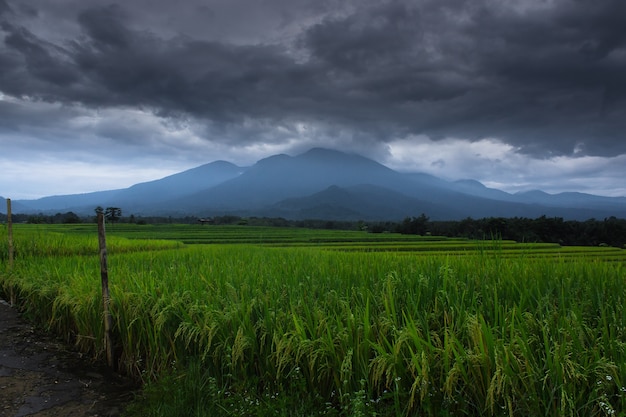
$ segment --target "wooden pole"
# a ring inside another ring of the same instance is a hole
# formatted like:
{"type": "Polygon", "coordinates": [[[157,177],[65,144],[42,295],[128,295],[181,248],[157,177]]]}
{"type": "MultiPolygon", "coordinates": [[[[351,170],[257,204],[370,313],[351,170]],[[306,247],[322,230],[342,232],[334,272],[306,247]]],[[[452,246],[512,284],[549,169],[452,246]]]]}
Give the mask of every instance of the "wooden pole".
{"type": "MultiPolygon", "coordinates": [[[[6,201],[7,207],[7,223],[8,245],[8,263],[9,273],[13,270],[14,257],[13,231],[12,224],[12,216],[11,199],[7,197],[6,201]]],[[[14,290],[12,286],[10,288],[10,304],[13,306],[16,302],[14,290]]]]}
{"type": "Polygon", "coordinates": [[[112,339],[112,318],[109,307],[110,305],[110,295],[108,285],[108,278],[107,255],[106,242],[105,223],[103,213],[98,213],[98,234],[100,254],[101,278],[103,302],[105,338],[105,346],[108,366],[115,369],[115,360],[112,339]]]}
{"type": "Polygon", "coordinates": [[[7,197],[6,201],[7,205],[7,220],[8,242],[8,256],[9,268],[12,269],[13,265],[14,257],[13,234],[12,222],[12,218],[11,199],[7,197]]]}

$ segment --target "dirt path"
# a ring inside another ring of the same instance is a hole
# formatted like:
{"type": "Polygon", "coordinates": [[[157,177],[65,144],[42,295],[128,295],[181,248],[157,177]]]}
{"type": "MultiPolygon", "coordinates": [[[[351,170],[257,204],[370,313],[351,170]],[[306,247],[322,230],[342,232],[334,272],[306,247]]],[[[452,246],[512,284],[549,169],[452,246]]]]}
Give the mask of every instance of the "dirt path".
{"type": "Polygon", "coordinates": [[[106,367],[94,364],[54,338],[38,330],[21,318],[16,309],[10,307],[4,300],[0,299],[0,417],[21,417],[25,416],[46,417],[87,417],[120,416],[125,406],[133,397],[133,387],[128,381],[109,371],[106,367]]]}

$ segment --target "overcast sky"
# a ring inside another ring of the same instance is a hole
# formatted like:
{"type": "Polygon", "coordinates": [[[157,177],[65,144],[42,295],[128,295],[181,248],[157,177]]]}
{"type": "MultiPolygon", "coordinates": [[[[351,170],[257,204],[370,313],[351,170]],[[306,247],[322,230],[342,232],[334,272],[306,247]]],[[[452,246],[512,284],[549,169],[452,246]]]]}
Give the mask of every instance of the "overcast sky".
{"type": "Polygon", "coordinates": [[[397,170],[426,172],[447,179],[474,178],[490,186],[512,192],[539,188],[548,192],[577,191],[614,196],[626,196],[626,1],[620,0],[157,0],[127,0],[118,3],[98,0],[0,0],[0,196],[18,199],[121,188],[221,159],[244,166],[276,153],[295,155],[314,147],[325,147],[362,154],[397,170]]]}

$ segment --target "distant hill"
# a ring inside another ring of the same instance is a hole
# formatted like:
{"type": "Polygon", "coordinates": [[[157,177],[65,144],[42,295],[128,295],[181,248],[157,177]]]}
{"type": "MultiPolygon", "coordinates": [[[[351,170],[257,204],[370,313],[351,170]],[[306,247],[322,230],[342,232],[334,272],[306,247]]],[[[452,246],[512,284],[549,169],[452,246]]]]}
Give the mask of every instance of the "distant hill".
{"type": "Polygon", "coordinates": [[[285,199],[271,207],[283,217],[298,219],[316,218],[329,220],[358,219],[378,220],[401,219],[416,215],[416,213],[435,213],[436,218],[456,218],[463,214],[449,208],[426,201],[416,199],[390,189],[372,185],[357,185],[344,188],[332,186],[320,192],[305,197],[285,199]]]}
{"type": "Polygon", "coordinates": [[[623,210],[626,205],[626,197],[611,197],[597,196],[583,193],[573,192],[567,192],[555,194],[551,194],[538,190],[523,192],[517,193],[513,195],[514,201],[536,204],[553,207],[581,208],[586,209],[616,210],[617,211],[623,210]]]}
{"type": "Polygon", "coordinates": [[[321,191],[333,185],[341,187],[365,184],[383,186],[394,190],[412,186],[411,181],[406,177],[372,160],[356,155],[352,155],[330,150],[315,148],[303,154],[293,157],[285,155],[276,155],[259,161],[239,176],[216,186],[191,195],[177,202],[184,207],[191,207],[195,209],[210,208],[217,210],[235,210],[245,208],[259,208],[269,206],[284,199],[307,196],[321,191]]]}
{"type": "Polygon", "coordinates": [[[118,192],[111,204],[115,203],[117,207],[123,207],[127,210],[147,210],[153,207],[159,207],[163,204],[167,204],[174,199],[182,198],[212,187],[239,176],[246,169],[224,161],[217,161],[157,180],[137,184],[118,192]]]}
{"type": "MultiPolygon", "coordinates": [[[[12,213],[23,213],[28,211],[31,210],[31,209],[22,203],[19,202],[14,200],[11,200],[11,209],[12,213]]],[[[0,196],[0,214],[7,214],[7,207],[6,198],[0,196]]]]}
{"type": "Polygon", "coordinates": [[[603,197],[580,193],[548,194],[540,191],[512,194],[487,187],[475,180],[448,181],[423,173],[400,173],[370,159],[357,155],[319,148],[315,148],[297,156],[275,155],[261,160],[249,167],[243,168],[224,161],[217,161],[157,180],[136,184],[130,188],[74,195],[45,197],[37,200],[22,200],[18,202],[21,212],[58,212],[73,211],[79,214],[92,214],[95,207],[120,207],[125,215],[188,215],[207,216],[229,214],[252,216],[282,217],[293,219],[315,218],[333,220],[398,220],[423,213],[435,220],[456,220],[468,217],[537,217],[542,215],[579,220],[614,216],[626,219],[626,197],[603,197]]]}

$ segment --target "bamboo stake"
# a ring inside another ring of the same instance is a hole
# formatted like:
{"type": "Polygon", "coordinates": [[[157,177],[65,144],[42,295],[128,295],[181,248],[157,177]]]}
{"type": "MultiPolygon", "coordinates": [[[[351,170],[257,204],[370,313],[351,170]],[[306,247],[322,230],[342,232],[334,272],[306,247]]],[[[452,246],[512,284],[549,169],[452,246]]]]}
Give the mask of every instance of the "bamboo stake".
{"type": "Polygon", "coordinates": [[[103,303],[104,315],[105,341],[105,346],[108,366],[115,369],[115,360],[112,339],[112,318],[109,307],[110,307],[110,295],[108,285],[108,274],[107,259],[106,238],[104,217],[103,213],[98,213],[98,232],[100,255],[101,276],[103,303]]]}
{"type": "MultiPolygon", "coordinates": [[[[7,205],[7,222],[8,244],[8,263],[9,273],[11,273],[13,268],[14,258],[13,230],[12,225],[12,218],[11,199],[7,197],[6,201],[7,205]]],[[[10,286],[10,303],[12,307],[16,303],[15,294],[13,286],[10,286]]]]}

